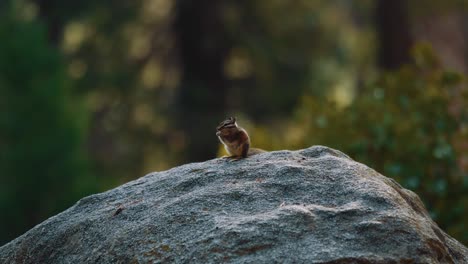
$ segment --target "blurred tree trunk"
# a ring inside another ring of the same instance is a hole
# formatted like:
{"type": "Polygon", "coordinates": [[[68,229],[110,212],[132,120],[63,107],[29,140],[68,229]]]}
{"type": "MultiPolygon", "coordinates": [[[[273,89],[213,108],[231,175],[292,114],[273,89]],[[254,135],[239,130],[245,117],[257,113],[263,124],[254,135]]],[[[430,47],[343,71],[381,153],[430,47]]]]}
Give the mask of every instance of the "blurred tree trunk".
{"type": "Polygon", "coordinates": [[[211,1],[207,0],[193,1],[178,0],[176,7],[176,14],[174,24],[174,29],[178,44],[182,76],[178,101],[179,105],[177,122],[184,135],[185,143],[184,162],[201,161],[215,157],[217,151],[218,143],[215,133],[215,126],[224,118],[226,107],[226,99],[227,81],[223,72],[224,60],[230,48],[230,43],[227,36],[222,19],[222,6],[224,1],[211,1]]]}
{"type": "MultiPolygon", "coordinates": [[[[468,56],[468,26],[467,11],[460,7],[459,9],[445,12],[441,14],[434,12],[421,16],[416,20],[414,29],[415,35],[418,41],[424,41],[431,44],[442,65],[448,70],[468,74],[468,64],[467,60],[468,56]]],[[[463,100],[463,95],[467,89],[466,85],[458,85],[450,90],[452,97],[448,111],[459,120],[460,124],[463,123],[464,114],[466,107],[463,100]]],[[[462,126],[452,140],[457,153],[459,153],[458,160],[459,167],[463,172],[468,173],[468,142],[464,136],[464,130],[462,126]]]]}
{"type": "Polygon", "coordinates": [[[57,10],[58,4],[55,0],[35,0],[39,8],[39,16],[42,21],[46,24],[48,32],[48,38],[51,43],[56,46],[60,44],[62,34],[63,26],[63,21],[61,21],[60,14],[64,11],[57,10]]]}
{"type": "Polygon", "coordinates": [[[412,39],[409,19],[407,2],[404,0],[378,0],[375,13],[376,19],[378,42],[378,64],[381,69],[388,70],[393,70],[398,68],[402,65],[410,62],[411,60],[410,52],[413,40],[412,39]]]}
{"type": "Polygon", "coordinates": [[[468,39],[468,21],[466,12],[455,10],[456,11],[446,12],[442,14],[435,14],[421,15],[415,20],[414,33],[415,37],[418,41],[422,41],[430,43],[444,66],[448,68],[459,72],[468,73],[468,66],[466,60],[468,57],[468,51],[467,47],[468,39]]]}

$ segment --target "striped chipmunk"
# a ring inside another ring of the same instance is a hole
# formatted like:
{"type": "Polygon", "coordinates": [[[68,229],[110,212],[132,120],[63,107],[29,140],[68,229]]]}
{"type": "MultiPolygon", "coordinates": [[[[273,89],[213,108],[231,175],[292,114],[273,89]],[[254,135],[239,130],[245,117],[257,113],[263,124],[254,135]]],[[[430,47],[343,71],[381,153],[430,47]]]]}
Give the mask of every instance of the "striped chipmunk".
{"type": "Polygon", "coordinates": [[[237,125],[235,117],[229,117],[218,125],[216,134],[230,156],[225,157],[232,160],[237,160],[260,153],[267,152],[261,149],[255,148],[250,148],[250,139],[248,134],[246,130],[241,127],[237,125]]]}

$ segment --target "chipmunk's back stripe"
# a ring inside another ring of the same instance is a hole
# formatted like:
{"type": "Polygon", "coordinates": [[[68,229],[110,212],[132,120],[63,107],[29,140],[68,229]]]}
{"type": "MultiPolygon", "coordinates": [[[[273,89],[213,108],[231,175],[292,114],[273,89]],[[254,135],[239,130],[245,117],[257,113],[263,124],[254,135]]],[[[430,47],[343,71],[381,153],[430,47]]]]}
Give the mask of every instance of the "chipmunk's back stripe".
{"type": "Polygon", "coordinates": [[[236,126],[235,121],[236,123],[235,119],[231,118],[230,118],[226,120],[220,123],[220,124],[217,128],[218,130],[223,128],[227,128],[234,127],[236,126]]]}

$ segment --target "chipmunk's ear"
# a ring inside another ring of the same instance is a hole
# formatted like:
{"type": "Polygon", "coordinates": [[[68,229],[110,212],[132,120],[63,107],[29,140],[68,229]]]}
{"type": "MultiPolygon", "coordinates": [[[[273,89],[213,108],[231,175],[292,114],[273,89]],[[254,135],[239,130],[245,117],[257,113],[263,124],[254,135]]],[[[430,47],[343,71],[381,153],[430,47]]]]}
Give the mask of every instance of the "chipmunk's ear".
{"type": "Polygon", "coordinates": [[[234,122],[236,122],[236,118],[234,117],[230,117],[230,119],[234,122]]]}

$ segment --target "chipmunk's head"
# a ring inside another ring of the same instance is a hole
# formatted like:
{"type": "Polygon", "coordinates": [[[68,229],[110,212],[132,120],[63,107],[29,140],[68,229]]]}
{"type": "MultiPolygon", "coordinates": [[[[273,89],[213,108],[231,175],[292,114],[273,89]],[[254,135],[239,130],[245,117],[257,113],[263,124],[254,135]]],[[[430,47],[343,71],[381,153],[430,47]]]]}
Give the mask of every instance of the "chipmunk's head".
{"type": "Polygon", "coordinates": [[[219,136],[225,136],[230,134],[236,131],[237,129],[236,117],[230,117],[220,123],[217,127],[217,131],[216,135],[219,136]]]}

